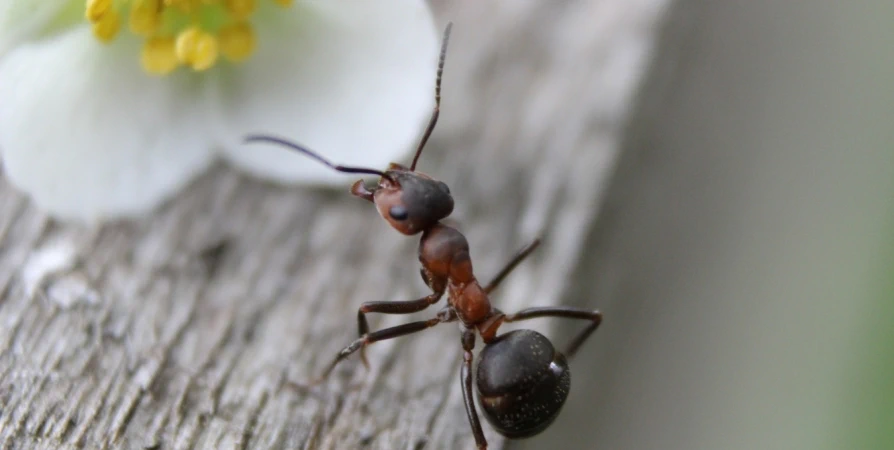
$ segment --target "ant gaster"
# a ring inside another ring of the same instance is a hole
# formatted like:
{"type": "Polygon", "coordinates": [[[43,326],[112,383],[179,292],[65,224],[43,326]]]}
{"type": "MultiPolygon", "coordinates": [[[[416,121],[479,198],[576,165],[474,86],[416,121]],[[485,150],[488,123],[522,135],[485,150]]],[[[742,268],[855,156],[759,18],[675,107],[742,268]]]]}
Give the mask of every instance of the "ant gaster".
{"type": "Polygon", "coordinates": [[[491,305],[489,295],[511,271],[540,244],[537,239],[523,249],[485,286],[480,285],[474,274],[467,240],[460,231],[441,222],[452,213],[454,202],[447,184],[415,171],[420,155],[437,122],[440,102],[440,87],[451,24],[444,31],[437,73],[434,110],[409,168],[393,162],[384,172],[373,169],[336,165],[306,148],[280,138],[264,135],[249,135],[245,142],[265,142],[281,145],[306,155],[340,172],[379,175],[376,188],[367,189],[361,179],[349,189],[353,195],[374,203],[379,213],[394,229],[406,235],[422,233],[418,253],[423,281],[433,290],[431,294],[412,301],[379,301],[362,303],[357,314],[359,338],[340,351],[318,381],[324,380],[339,362],[359,350],[363,364],[368,366],[364,351],[369,344],[418,332],[442,323],[460,321],[463,326],[461,342],[464,351],[461,376],[465,408],[478,448],[486,450],[487,444],[478,417],[472,393],[472,370],[476,330],[486,347],[480,352],[476,375],[478,399],[485,417],[499,433],[509,438],[524,438],[538,434],[554,421],[566,399],[570,388],[570,374],[565,356],[556,350],[546,337],[532,330],[516,330],[498,336],[497,331],[501,324],[543,317],[582,319],[591,322],[570,344],[565,353],[570,357],[600,324],[603,315],[597,311],[566,307],[531,307],[512,314],[505,314],[491,305]],[[433,318],[370,332],[366,317],[367,313],[406,314],[422,311],[440,300],[446,290],[449,303],[433,318]]]}

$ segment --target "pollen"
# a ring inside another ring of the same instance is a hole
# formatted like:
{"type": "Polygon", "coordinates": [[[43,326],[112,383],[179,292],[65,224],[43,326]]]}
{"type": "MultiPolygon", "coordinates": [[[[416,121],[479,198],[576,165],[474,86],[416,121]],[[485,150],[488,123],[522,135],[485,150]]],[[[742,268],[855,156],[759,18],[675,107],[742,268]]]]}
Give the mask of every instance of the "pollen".
{"type": "Polygon", "coordinates": [[[141,63],[145,71],[151,74],[160,75],[165,75],[177,68],[180,62],[176,52],[176,40],[172,37],[153,37],[146,40],[143,47],[141,57],[141,63]]]}
{"type": "Polygon", "coordinates": [[[87,0],[86,5],[85,18],[91,22],[96,23],[107,13],[112,10],[112,0],[87,0]]]}
{"type": "Polygon", "coordinates": [[[221,29],[218,35],[220,49],[222,54],[229,60],[233,62],[240,62],[245,60],[253,53],[256,43],[255,35],[253,30],[249,24],[243,22],[231,25],[221,29]]]}
{"type": "Polygon", "coordinates": [[[120,19],[117,12],[113,10],[108,10],[102,14],[98,20],[94,21],[92,28],[93,33],[99,41],[106,43],[111,42],[118,34],[120,27],[120,19]]]}
{"type": "Polygon", "coordinates": [[[86,0],[84,16],[91,25],[95,38],[102,43],[114,42],[122,30],[122,19],[126,31],[142,39],[143,43],[139,59],[144,71],[154,75],[164,75],[172,73],[179,68],[199,72],[208,70],[220,64],[237,64],[248,60],[255,51],[257,44],[255,29],[257,25],[252,20],[260,9],[292,6],[292,0],[86,0]]]}
{"type": "Polygon", "coordinates": [[[135,0],[130,10],[129,23],[130,31],[139,36],[150,38],[157,32],[161,23],[162,5],[162,0],[135,0]]]}
{"type": "Polygon", "coordinates": [[[216,37],[204,31],[197,27],[193,27],[182,32],[177,36],[175,44],[175,51],[177,58],[181,63],[190,67],[196,71],[203,71],[208,69],[214,65],[218,57],[218,47],[216,37]]]}
{"type": "Polygon", "coordinates": [[[226,4],[226,8],[232,17],[238,20],[243,20],[248,18],[254,11],[256,7],[256,3],[255,0],[225,0],[226,4]]]}

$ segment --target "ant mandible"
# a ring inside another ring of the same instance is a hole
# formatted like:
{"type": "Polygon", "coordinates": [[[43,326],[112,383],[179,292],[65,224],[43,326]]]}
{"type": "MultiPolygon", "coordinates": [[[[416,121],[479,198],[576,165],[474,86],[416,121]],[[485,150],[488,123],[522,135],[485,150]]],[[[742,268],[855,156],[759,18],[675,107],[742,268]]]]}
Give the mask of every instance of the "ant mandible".
{"type": "Polygon", "coordinates": [[[406,235],[422,233],[418,253],[423,281],[433,290],[431,294],[412,301],[378,301],[362,303],[357,314],[359,338],[341,350],[317,382],[325,380],[339,362],[359,350],[363,364],[368,368],[364,350],[369,344],[422,331],[439,324],[459,320],[464,326],[460,341],[464,352],[461,377],[465,408],[478,449],[487,449],[487,444],[478,417],[472,393],[472,369],[476,330],[486,347],[480,352],[476,376],[478,397],[484,416],[499,433],[509,438],[526,438],[540,433],[554,421],[566,399],[570,388],[570,373],[565,356],[556,350],[546,337],[534,330],[516,330],[497,336],[499,325],[536,318],[551,317],[588,320],[592,322],[572,340],[565,353],[570,358],[600,324],[602,316],[599,311],[565,307],[531,307],[512,314],[505,314],[491,305],[489,296],[507,275],[539,245],[539,238],[521,250],[484,288],[474,276],[468,242],[460,231],[441,222],[452,213],[454,202],[447,184],[415,171],[419,157],[438,120],[440,103],[440,88],[448,41],[452,24],[448,23],[443,35],[436,80],[434,110],[409,168],[392,162],[385,172],[367,168],[336,165],[308,149],[283,139],[266,135],[249,135],[245,142],[266,142],[284,146],[306,155],[339,172],[379,175],[378,185],[370,191],[360,179],[351,186],[349,193],[373,203],[382,217],[397,231],[406,235]],[[370,313],[405,314],[419,312],[438,302],[446,291],[448,295],[447,305],[433,318],[370,332],[366,316],[370,313]]]}

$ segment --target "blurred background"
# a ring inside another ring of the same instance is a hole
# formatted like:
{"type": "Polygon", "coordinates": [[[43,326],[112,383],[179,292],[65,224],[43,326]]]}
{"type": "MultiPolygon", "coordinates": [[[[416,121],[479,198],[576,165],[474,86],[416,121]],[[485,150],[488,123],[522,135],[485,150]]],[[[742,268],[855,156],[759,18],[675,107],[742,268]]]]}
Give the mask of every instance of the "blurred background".
{"type": "Polygon", "coordinates": [[[566,302],[598,306],[607,319],[573,369],[578,376],[562,419],[543,435],[509,448],[693,449],[894,449],[894,186],[894,3],[878,1],[747,1],[685,0],[674,2],[622,145],[621,157],[566,302]]]}

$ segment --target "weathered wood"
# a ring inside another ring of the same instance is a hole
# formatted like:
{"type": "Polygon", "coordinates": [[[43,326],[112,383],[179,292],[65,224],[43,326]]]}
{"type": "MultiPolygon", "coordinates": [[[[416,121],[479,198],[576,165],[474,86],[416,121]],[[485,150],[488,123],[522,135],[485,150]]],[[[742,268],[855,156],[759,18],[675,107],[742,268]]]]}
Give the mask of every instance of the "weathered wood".
{"type": "MultiPolygon", "coordinates": [[[[0,188],[0,436],[4,448],[294,448],[355,449],[473,448],[459,385],[459,333],[450,325],[409,338],[375,344],[368,352],[373,368],[367,373],[355,358],[341,366],[328,384],[305,391],[288,388],[285,381],[303,381],[317,374],[341,346],[356,337],[355,310],[362,301],[415,298],[427,291],[417,275],[416,240],[391,231],[368,205],[339,191],[274,187],[218,166],[150,219],[89,230],[50,221],[4,183],[0,188]]],[[[494,298],[502,310],[556,303],[566,290],[613,164],[632,96],[644,71],[668,0],[618,0],[546,2],[485,2],[461,0],[435,3],[441,19],[456,22],[446,71],[441,122],[419,167],[449,183],[458,202],[453,216],[470,239],[478,275],[486,281],[514,251],[540,233],[545,245],[510,277],[494,298]]],[[[409,317],[372,317],[373,328],[405,322],[409,317]]],[[[491,448],[501,448],[502,440],[486,426],[491,448]]],[[[531,325],[546,332],[551,322],[531,325]]]]}

